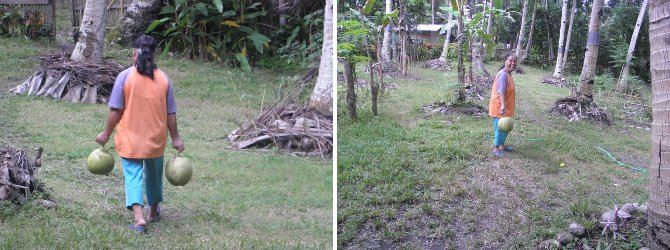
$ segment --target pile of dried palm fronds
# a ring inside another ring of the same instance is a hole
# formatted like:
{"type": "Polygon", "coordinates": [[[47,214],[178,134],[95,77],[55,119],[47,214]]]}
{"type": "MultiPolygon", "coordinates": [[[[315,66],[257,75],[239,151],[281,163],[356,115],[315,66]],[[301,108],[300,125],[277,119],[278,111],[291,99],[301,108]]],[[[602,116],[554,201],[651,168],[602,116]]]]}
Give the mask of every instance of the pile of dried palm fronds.
{"type": "Polygon", "coordinates": [[[445,62],[438,59],[436,59],[432,60],[426,61],[422,67],[425,68],[429,68],[434,70],[443,71],[450,71],[451,69],[450,64],[449,62],[445,62]]]}
{"type": "Polygon", "coordinates": [[[17,94],[23,94],[41,96],[46,96],[57,99],[61,99],[73,102],[94,103],[106,103],[114,84],[115,79],[120,72],[124,69],[122,65],[109,60],[103,61],[75,61],[70,58],[69,54],[62,52],[51,53],[40,56],[41,61],[39,70],[23,83],[11,89],[10,91],[17,94]]]}
{"type": "Polygon", "coordinates": [[[41,157],[43,149],[41,147],[36,149],[36,154],[34,159],[29,159],[26,153],[22,150],[9,146],[2,146],[0,149],[0,201],[4,200],[22,203],[26,202],[30,194],[36,191],[45,193],[43,184],[38,181],[36,177],[37,172],[41,165],[41,157]]]}
{"type": "Polygon", "coordinates": [[[568,87],[569,85],[568,81],[567,80],[563,78],[559,78],[551,76],[547,77],[546,77],[541,80],[541,83],[544,83],[554,85],[560,87],[568,87]]]}
{"type": "Polygon", "coordinates": [[[571,121],[578,121],[583,119],[590,120],[596,123],[608,125],[612,124],[611,120],[608,118],[608,114],[604,110],[600,108],[592,101],[582,100],[579,98],[568,96],[557,100],[551,108],[550,111],[552,114],[565,116],[564,117],[571,121]]]}
{"type": "Polygon", "coordinates": [[[320,156],[324,157],[331,154],[333,149],[333,124],[332,117],[327,117],[305,106],[294,105],[293,101],[303,90],[305,86],[313,77],[314,72],[308,74],[303,80],[303,84],[282,100],[272,106],[263,109],[260,115],[255,118],[251,118],[244,124],[229,134],[228,137],[234,149],[242,149],[254,147],[259,148],[268,148],[275,147],[295,155],[302,156],[320,156]]]}
{"type": "Polygon", "coordinates": [[[422,106],[422,110],[425,112],[427,117],[432,116],[436,114],[442,114],[447,115],[451,114],[472,116],[477,117],[484,117],[488,115],[488,109],[478,104],[470,102],[462,102],[449,105],[444,102],[437,102],[422,106]]]}

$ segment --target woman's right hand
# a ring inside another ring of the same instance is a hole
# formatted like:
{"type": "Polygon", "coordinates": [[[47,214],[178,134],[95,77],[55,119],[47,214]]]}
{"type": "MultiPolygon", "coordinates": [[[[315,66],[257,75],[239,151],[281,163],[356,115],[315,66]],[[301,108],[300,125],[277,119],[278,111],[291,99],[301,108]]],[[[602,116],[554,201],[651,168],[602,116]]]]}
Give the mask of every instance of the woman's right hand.
{"type": "Polygon", "coordinates": [[[180,136],[178,136],[172,139],[172,145],[174,149],[178,150],[179,154],[180,153],[185,150],[184,144],[180,136]]]}
{"type": "Polygon", "coordinates": [[[106,132],[100,132],[96,137],[95,141],[99,144],[103,146],[106,144],[109,139],[109,136],[111,135],[104,133],[106,132]]]}
{"type": "Polygon", "coordinates": [[[505,112],[505,107],[501,107],[500,109],[500,113],[502,116],[505,112]]]}

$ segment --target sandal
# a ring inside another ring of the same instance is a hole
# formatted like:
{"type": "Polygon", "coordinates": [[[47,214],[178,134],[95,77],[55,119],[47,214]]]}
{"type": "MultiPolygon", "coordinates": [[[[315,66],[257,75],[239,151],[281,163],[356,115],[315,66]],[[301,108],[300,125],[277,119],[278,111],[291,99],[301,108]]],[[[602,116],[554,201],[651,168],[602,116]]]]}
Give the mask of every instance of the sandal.
{"type": "Polygon", "coordinates": [[[146,233],[146,230],[144,226],[137,225],[133,224],[129,224],[128,227],[128,229],[134,230],[139,232],[142,233],[146,233]]]}
{"type": "Polygon", "coordinates": [[[159,208],[158,206],[157,211],[156,217],[152,218],[149,218],[148,215],[148,211],[147,213],[147,217],[146,221],[149,222],[155,223],[160,221],[160,206],[159,208]]]}
{"type": "Polygon", "coordinates": [[[503,150],[509,152],[513,152],[514,150],[514,148],[506,146],[505,145],[503,150]]]}
{"type": "Polygon", "coordinates": [[[492,152],[492,154],[498,157],[505,157],[505,154],[500,150],[493,149],[492,152]]]}

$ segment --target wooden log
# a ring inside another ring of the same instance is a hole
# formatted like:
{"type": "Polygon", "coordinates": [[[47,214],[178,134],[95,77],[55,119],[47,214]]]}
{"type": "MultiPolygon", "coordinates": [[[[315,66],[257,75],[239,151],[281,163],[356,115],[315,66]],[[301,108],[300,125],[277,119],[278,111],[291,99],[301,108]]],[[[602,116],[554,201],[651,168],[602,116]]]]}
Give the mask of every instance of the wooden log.
{"type": "Polygon", "coordinates": [[[82,97],[81,102],[85,103],[89,103],[94,104],[97,102],[97,90],[98,86],[94,85],[88,85],[82,97]]]}
{"type": "Polygon", "coordinates": [[[41,74],[33,75],[28,92],[28,94],[29,96],[36,93],[39,89],[40,86],[43,79],[44,74],[43,73],[39,73],[41,74]]]}
{"type": "Polygon", "coordinates": [[[63,99],[71,102],[75,102],[75,103],[79,101],[81,97],[81,92],[82,88],[81,84],[77,84],[77,85],[69,87],[68,91],[64,97],[63,98],[63,99]]]}
{"type": "Polygon", "coordinates": [[[58,99],[61,97],[65,87],[68,82],[69,82],[70,78],[70,74],[66,72],[66,74],[62,76],[58,83],[53,85],[47,92],[48,96],[58,99]]]}
{"type": "Polygon", "coordinates": [[[49,89],[53,84],[57,82],[59,78],[54,76],[53,74],[48,73],[47,76],[47,78],[44,84],[36,94],[38,96],[46,96],[46,94],[49,89]]]}

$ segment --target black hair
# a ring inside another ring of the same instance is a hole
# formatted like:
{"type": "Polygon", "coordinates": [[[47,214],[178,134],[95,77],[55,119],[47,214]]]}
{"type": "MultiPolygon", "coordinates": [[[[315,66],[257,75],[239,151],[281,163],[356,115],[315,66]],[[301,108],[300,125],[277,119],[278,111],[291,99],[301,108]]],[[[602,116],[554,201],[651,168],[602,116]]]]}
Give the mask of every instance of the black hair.
{"type": "Polygon", "coordinates": [[[157,68],[154,59],[154,51],[156,47],[156,43],[154,38],[150,36],[146,35],[140,35],[135,41],[132,48],[139,49],[136,61],[135,66],[140,74],[154,79],[154,69],[157,68]]]}
{"type": "MultiPolygon", "coordinates": [[[[516,58],[516,54],[514,52],[510,52],[506,54],[504,58],[504,62],[505,61],[511,56],[515,56],[516,58]]],[[[501,66],[499,70],[503,70],[501,69],[505,68],[505,65],[503,61],[503,65],[501,66]]]]}

